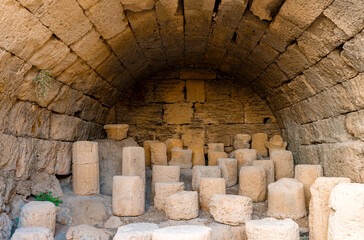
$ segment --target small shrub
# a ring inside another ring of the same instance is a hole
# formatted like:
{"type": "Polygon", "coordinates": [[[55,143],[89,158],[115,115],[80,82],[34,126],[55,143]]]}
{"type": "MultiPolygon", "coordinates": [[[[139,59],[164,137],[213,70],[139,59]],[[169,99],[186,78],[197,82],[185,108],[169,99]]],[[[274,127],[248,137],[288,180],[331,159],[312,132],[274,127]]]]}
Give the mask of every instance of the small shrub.
{"type": "Polygon", "coordinates": [[[43,107],[44,104],[44,101],[47,96],[47,93],[50,87],[51,77],[51,72],[47,70],[40,70],[37,74],[35,78],[33,80],[34,85],[35,83],[36,89],[36,94],[37,98],[43,107]]]}
{"type": "Polygon", "coordinates": [[[60,197],[54,197],[52,196],[52,192],[44,193],[46,192],[41,192],[40,194],[35,196],[36,198],[36,200],[41,201],[47,201],[51,202],[55,204],[56,207],[57,205],[58,207],[59,203],[63,203],[63,201],[58,198],[60,197]]]}

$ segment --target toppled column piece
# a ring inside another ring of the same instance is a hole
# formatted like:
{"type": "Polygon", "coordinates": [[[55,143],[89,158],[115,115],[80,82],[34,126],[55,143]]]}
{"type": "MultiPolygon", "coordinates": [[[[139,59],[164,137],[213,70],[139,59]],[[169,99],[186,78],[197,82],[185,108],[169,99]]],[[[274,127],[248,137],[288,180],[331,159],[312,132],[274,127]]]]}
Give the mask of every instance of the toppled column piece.
{"type": "Polygon", "coordinates": [[[174,148],[178,148],[183,149],[183,141],[179,139],[167,139],[166,142],[167,154],[167,158],[168,162],[171,161],[171,150],[174,148]]]}
{"type": "Polygon", "coordinates": [[[96,228],[85,224],[84,224],[79,225],[70,227],[66,234],[66,240],[77,240],[92,239],[105,240],[109,240],[110,238],[109,234],[101,229],[96,228]]]}
{"type": "Polygon", "coordinates": [[[11,239],[14,240],[52,240],[54,239],[52,231],[51,232],[48,228],[38,227],[27,227],[25,228],[17,228],[15,232],[11,239]]]}
{"type": "Polygon", "coordinates": [[[205,177],[206,178],[221,178],[222,174],[221,168],[217,166],[194,166],[192,170],[192,190],[199,192],[199,190],[201,178],[205,177]]]}
{"type": "Polygon", "coordinates": [[[224,143],[208,143],[208,151],[217,152],[224,152],[224,143]]]}
{"type": "Polygon", "coordinates": [[[169,196],[182,191],[184,190],[184,183],[182,182],[158,182],[156,183],[155,184],[155,190],[154,203],[154,207],[160,210],[164,210],[166,199],[169,196]]]}
{"type": "Polygon", "coordinates": [[[152,197],[154,197],[155,189],[155,184],[158,182],[179,182],[180,180],[180,167],[178,166],[167,166],[157,165],[153,167],[152,174],[152,190],[151,188],[152,197]]]}
{"type": "Polygon", "coordinates": [[[246,166],[250,166],[254,160],[257,160],[257,151],[254,149],[240,149],[235,151],[235,158],[237,159],[238,169],[238,173],[242,167],[246,166]]]}
{"type": "Polygon", "coordinates": [[[226,192],[225,179],[221,178],[201,178],[200,185],[200,202],[201,210],[208,212],[209,212],[209,207],[211,197],[212,198],[214,194],[226,194],[226,192]]]}
{"type": "Polygon", "coordinates": [[[113,214],[117,216],[138,216],[144,213],[145,207],[145,189],[143,180],[138,176],[114,176],[113,179],[112,207],[113,214]]]}
{"type": "Polygon", "coordinates": [[[248,134],[236,134],[234,137],[234,141],[233,145],[235,150],[240,149],[249,149],[250,147],[251,136],[248,134]]]}
{"type": "Polygon", "coordinates": [[[304,187],[305,199],[306,208],[308,209],[311,196],[310,188],[317,178],[323,176],[323,170],[321,165],[296,165],[295,168],[295,179],[296,179],[302,183],[304,187]]]}
{"type": "Polygon", "coordinates": [[[267,216],[273,217],[281,219],[285,218],[298,219],[304,217],[307,213],[305,205],[304,195],[303,184],[297,180],[292,178],[282,178],[276,182],[269,185],[268,188],[268,207],[267,216]]]}
{"type": "Polygon", "coordinates": [[[239,176],[239,195],[245,196],[251,198],[253,202],[260,202],[265,200],[266,194],[266,173],[264,169],[262,167],[258,166],[247,166],[241,168],[239,176]]]}
{"type": "Polygon", "coordinates": [[[149,140],[143,142],[143,147],[145,151],[145,166],[151,166],[151,154],[150,145],[153,143],[157,143],[157,141],[149,140]]]}
{"type": "Polygon", "coordinates": [[[180,225],[182,226],[175,226],[162,228],[157,230],[153,232],[153,235],[152,240],[206,240],[211,240],[212,238],[212,229],[208,227],[202,226],[180,225]]]}
{"type": "Polygon", "coordinates": [[[158,225],[153,223],[132,223],[127,225],[119,227],[116,234],[113,239],[114,240],[152,240],[152,235],[155,230],[159,229],[158,225]]]}
{"type": "Polygon", "coordinates": [[[202,145],[191,145],[187,147],[193,151],[192,156],[192,165],[194,166],[199,165],[203,165],[204,167],[205,163],[204,146],[202,145]]]}
{"type": "Polygon", "coordinates": [[[251,220],[253,211],[252,199],[248,197],[234,195],[216,194],[211,198],[209,208],[210,206],[210,212],[214,219],[218,222],[234,226],[241,225],[247,221],[251,220]]]}
{"type": "Polygon", "coordinates": [[[94,194],[99,194],[100,190],[99,175],[99,169],[98,146],[98,142],[81,141],[73,143],[72,153],[73,151],[73,163],[72,167],[73,179],[73,190],[76,195],[84,196],[94,194]]]}
{"type": "Polygon", "coordinates": [[[263,167],[266,172],[267,188],[269,184],[274,182],[275,181],[274,174],[274,161],[272,160],[255,160],[252,162],[252,166],[258,166],[263,167]]]}
{"type": "Polygon", "coordinates": [[[104,125],[104,128],[107,134],[107,138],[113,140],[119,141],[124,139],[128,136],[127,135],[129,129],[129,125],[127,124],[107,124],[109,125],[104,125]]]}
{"type": "Polygon", "coordinates": [[[268,138],[267,134],[263,133],[257,133],[252,136],[252,149],[256,149],[257,150],[257,154],[262,155],[260,156],[264,157],[268,156],[268,151],[265,145],[268,141],[268,138]]]}
{"type": "Polygon", "coordinates": [[[226,187],[231,187],[237,184],[237,160],[233,158],[219,158],[218,161],[218,165],[220,168],[222,173],[222,177],[225,179],[226,187]]]}
{"type": "Polygon", "coordinates": [[[329,206],[329,199],[331,192],[334,187],[340,183],[350,183],[350,179],[348,178],[319,177],[315,180],[314,184],[310,187],[311,197],[309,209],[310,212],[309,217],[309,230],[311,238],[317,240],[327,240],[329,218],[331,210],[329,206]]]}
{"type": "Polygon", "coordinates": [[[246,233],[249,240],[300,240],[299,231],[299,227],[297,223],[290,219],[279,220],[272,218],[265,218],[260,220],[251,220],[246,223],[246,233]]]}
{"type": "Polygon", "coordinates": [[[293,178],[294,172],[294,163],[293,156],[291,151],[281,150],[277,150],[273,151],[270,157],[274,162],[275,175],[275,179],[278,180],[282,178],[293,178]]]}
{"type": "Polygon", "coordinates": [[[153,169],[154,165],[167,165],[167,153],[166,144],[157,142],[158,143],[152,143],[150,144],[151,158],[151,165],[153,169]]]}
{"type": "Polygon", "coordinates": [[[187,220],[192,219],[198,217],[199,211],[198,197],[198,193],[195,191],[183,191],[176,193],[167,197],[165,203],[165,208],[164,208],[166,215],[167,218],[174,220],[187,220]]]}
{"type": "Polygon", "coordinates": [[[39,201],[34,201],[24,205],[21,210],[19,221],[19,228],[37,227],[46,228],[50,230],[54,234],[55,233],[56,215],[56,208],[54,204],[50,202],[44,201],[45,202],[39,201]]]}
{"type": "Polygon", "coordinates": [[[362,239],[364,236],[364,184],[354,183],[341,183],[336,186],[333,189],[330,196],[329,202],[330,207],[335,211],[330,214],[328,230],[328,240],[341,240],[362,239]]]}
{"type": "Polygon", "coordinates": [[[283,138],[279,135],[274,135],[265,145],[269,150],[269,155],[271,155],[272,151],[277,150],[286,150],[287,144],[287,142],[284,142],[283,138]]]}
{"type": "Polygon", "coordinates": [[[222,152],[213,151],[209,150],[208,153],[208,165],[211,166],[216,166],[217,164],[217,159],[222,158],[228,158],[228,154],[222,151],[222,152]]]}
{"type": "Polygon", "coordinates": [[[191,169],[192,167],[192,150],[188,149],[186,150],[179,148],[176,147],[176,148],[171,149],[171,159],[169,163],[169,165],[175,165],[180,166],[181,169],[191,169]]]}
{"type": "Polygon", "coordinates": [[[140,176],[143,181],[145,187],[146,182],[145,167],[145,152],[143,148],[141,147],[125,147],[123,148],[122,175],[125,176],[140,176]]]}

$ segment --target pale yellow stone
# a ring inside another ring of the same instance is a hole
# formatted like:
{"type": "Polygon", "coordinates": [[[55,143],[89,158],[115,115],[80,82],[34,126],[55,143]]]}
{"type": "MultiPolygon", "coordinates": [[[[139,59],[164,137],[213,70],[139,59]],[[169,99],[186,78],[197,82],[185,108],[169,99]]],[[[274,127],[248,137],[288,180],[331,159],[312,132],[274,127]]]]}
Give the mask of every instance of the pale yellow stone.
{"type": "Polygon", "coordinates": [[[192,219],[198,217],[199,211],[198,197],[198,193],[195,191],[182,191],[177,193],[176,193],[167,197],[166,199],[165,206],[164,211],[165,209],[166,216],[168,219],[177,220],[187,220],[192,219]]]}
{"type": "Polygon", "coordinates": [[[272,151],[277,150],[286,150],[287,144],[287,142],[284,142],[282,137],[279,135],[274,135],[265,145],[269,150],[269,155],[271,155],[272,151]]]}
{"type": "Polygon", "coordinates": [[[251,136],[248,134],[236,134],[234,137],[234,141],[233,145],[235,150],[240,149],[249,149],[250,147],[251,136]]]}
{"type": "Polygon", "coordinates": [[[148,140],[143,142],[143,147],[145,151],[145,166],[151,166],[151,153],[150,146],[152,143],[156,143],[158,141],[148,140]]]}
{"type": "Polygon", "coordinates": [[[224,152],[224,143],[208,143],[208,149],[209,151],[218,152],[224,152]]]}
{"type": "Polygon", "coordinates": [[[113,179],[112,207],[113,214],[117,216],[138,216],[144,213],[145,209],[145,189],[143,181],[139,176],[114,176],[113,179]]]}
{"type": "Polygon", "coordinates": [[[201,178],[205,177],[206,178],[221,178],[222,174],[221,168],[217,166],[194,166],[192,170],[192,189],[199,192],[200,188],[200,184],[201,178]]]}
{"type": "Polygon", "coordinates": [[[151,158],[151,165],[153,169],[154,165],[167,165],[167,151],[166,144],[164,143],[155,142],[150,144],[151,158]]]}
{"type": "Polygon", "coordinates": [[[72,158],[73,164],[80,164],[97,163],[99,162],[98,153],[98,144],[97,142],[83,141],[80,141],[73,143],[72,150],[72,158]]]}
{"type": "Polygon", "coordinates": [[[299,230],[299,226],[297,223],[290,219],[279,220],[272,218],[265,218],[258,220],[251,220],[246,223],[246,234],[249,240],[299,240],[300,238],[299,230]]]}
{"type": "Polygon", "coordinates": [[[117,232],[113,239],[114,240],[151,240],[153,232],[159,228],[157,224],[151,223],[133,223],[119,227],[117,232]]]}
{"type": "Polygon", "coordinates": [[[210,211],[210,206],[209,208],[210,200],[215,194],[226,194],[226,192],[225,179],[221,178],[206,178],[202,177],[200,181],[200,197],[199,195],[201,211],[202,210],[208,212],[210,211]]]}
{"type": "Polygon", "coordinates": [[[294,163],[293,156],[292,152],[284,150],[277,150],[273,151],[270,157],[274,162],[275,174],[275,179],[278,180],[282,178],[293,178],[294,172],[294,163]]]}
{"type": "Polygon", "coordinates": [[[129,125],[127,124],[107,124],[109,125],[105,125],[104,128],[107,134],[108,139],[115,140],[119,141],[125,139],[127,136],[129,128],[129,125]]]}
{"type": "Polygon", "coordinates": [[[250,166],[254,160],[257,160],[257,151],[254,149],[239,149],[235,151],[235,158],[237,159],[238,169],[238,173],[242,167],[246,166],[250,166]]]}
{"type": "Polygon", "coordinates": [[[25,228],[17,228],[15,232],[11,239],[14,240],[52,240],[54,239],[52,231],[49,230],[49,229],[42,227],[27,227],[25,228]]]}
{"type": "Polygon", "coordinates": [[[189,102],[205,102],[205,84],[204,80],[186,80],[186,100],[189,102]]]}
{"type": "Polygon", "coordinates": [[[182,182],[159,182],[155,183],[155,190],[154,203],[154,207],[160,210],[164,210],[166,199],[169,196],[176,193],[180,192],[184,190],[184,183],[182,182]]]}
{"type": "Polygon", "coordinates": [[[171,159],[171,150],[176,147],[181,148],[179,149],[183,149],[183,141],[179,139],[168,139],[166,140],[167,154],[167,158],[169,162],[171,159]]]}
{"type": "Polygon", "coordinates": [[[143,180],[144,186],[146,186],[145,161],[145,153],[143,148],[141,147],[125,147],[123,148],[122,157],[122,175],[125,176],[139,176],[143,180]]]}
{"type": "Polygon", "coordinates": [[[222,151],[223,152],[218,152],[209,150],[208,153],[208,164],[209,166],[213,166],[217,165],[217,160],[220,158],[228,158],[228,154],[222,151]]]}
{"type": "Polygon", "coordinates": [[[204,146],[202,145],[191,145],[187,147],[192,150],[192,165],[194,166],[199,165],[203,165],[204,167],[205,163],[204,146]]]}
{"type": "Polygon", "coordinates": [[[222,176],[225,179],[226,187],[231,187],[237,184],[237,160],[233,158],[219,158],[217,162],[217,165],[221,168],[222,176]]]}
{"type": "Polygon", "coordinates": [[[239,195],[245,196],[251,198],[253,202],[260,202],[265,200],[266,194],[266,173],[264,169],[262,167],[258,166],[245,166],[240,169],[239,180],[239,195]]]}
{"type": "Polygon", "coordinates": [[[152,240],[205,240],[211,240],[212,238],[212,229],[208,227],[202,226],[185,225],[181,225],[179,226],[175,226],[162,228],[157,230],[153,232],[152,240]]]}
{"type": "Polygon", "coordinates": [[[266,20],[271,21],[274,14],[281,5],[283,1],[284,0],[254,0],[251,5],[250,9],[254,15],[259,17],[262,20],[266,20]]]}
{"type": "Polygon", "coordinates": [[[154,197],[155,189],[155,184],[159,182],[179,182],[180,180],[180,167],[178,166],[170,166],[156,165],[153,167],[152,174],[152,192],[152,197],[154,197]]]}
{"type": "Polygon", "coordinates": [[[170,166],[176,165],[181,167],[181,169],[191,169],[192,167],[192,150],[188,149],[186,150],[176,147],[171,150],[171,160],[169,163],[170,166]]]}
{"type": "Polygon", "coordinates": [[[264,168],[265,169],[267,178],[266,177],[267,183],[267,188],[269,184],[274,182],[275,181],[274,174],[274,161],[272,160],[255,160],[252,162],[252,166],[260,166],[264,168]]]}
{"type": "Polygon", "coordinates": [[[267,134],[263,133],[257,133],[252,136],[252,143],[251,148],[257,150],[257,154],[258,154],[264,157],[268,156],[268,151],[265,145],[268,141],[268,137],[267,134]]]}
{"type": "Polygon", "coordinates": [[[69,228],[66,234],[66,240],[77,240],[92,239],[105,240],[109,240],[110,238],[110,233],[102,229],[97,228],[89,225],[84,224],[80,224],[82,225],[73,226],[69,228]]]}
{"type": "Polygon", "coordinates": [[[73,191],[76,195],[83,196],[95,194],[99,194],[100,190],[99,173],[99,163],[90,163],[86,164],[74,164],[72,165],[73,187],[73,191]]]}

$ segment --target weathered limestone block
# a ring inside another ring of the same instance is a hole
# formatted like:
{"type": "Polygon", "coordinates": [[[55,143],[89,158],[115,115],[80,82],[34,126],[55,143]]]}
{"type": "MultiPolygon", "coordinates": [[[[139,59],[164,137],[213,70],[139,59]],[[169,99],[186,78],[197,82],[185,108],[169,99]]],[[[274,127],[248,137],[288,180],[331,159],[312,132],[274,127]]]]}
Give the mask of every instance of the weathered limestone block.
{"type": "Polygon", "coordinates": [[[108,139],[115,140],[119,141],[124,139],[128,136],[127,135],[129,129],[129,125],[127,124],[107,124],[109,125],[105,125],[104,128],[107,134],[108,139]]]}
{"type": "Polygon", "coordinates": [[[258,154],[264,157],[268,156],[268,152],[266,146],[264,145],[268,142],[268,138],[267,134],[263,133],[257,133],[252,136],[252,144],[251,148],[257,150],[257,154],[258,154]]]}
{"type": "Polygon", "coordinates": [[[152,240],[172,240],[170,239],[177,240],[211,240],[212,238],[212,232],[211,228],[203,226],[202,226],[180,225],[182,226],[175,226],[162,228],[157,230],[153,232],[153,235],[152,240]]]}
{"type": "Polygon", "coordinates": [[[266,218],[259,220],[251,220],[246,223],[246,233],[249,240],[277,240],[275,239],[284,240],[299,240],[300,238],[299,231],[299,227],[297,223],[290,219],[279,220],[272,218],[266,218]]]}
{"type": "Polygon", "coordinates": [[[112,209],[113,214],[117,216],[138,216],[144,213],[145,207],[145,187],[142,179],[138,176],[114,176],[113,179],[112,209]]]}
{"type": "Polygon", "coordinates": [[[222,176],[225,179],[226,187],[231,187],[237,184],[237,160],[233,158],[219,158],[217,164],[221,168],[222,176]]]}
{"type": "Polygon", "coordinates": [[[234,141],[233,145],[235,150],[240,149],[249,149],[250,147],[251,136],[248,134],[236,134],[234,137],[234,141]]]}
{"type": "Polygon", "coordinates": [[[286,218],[298,219],[304,217],[307,213],[305,205],[304,192],[302,183],[295,179],[289,178],[282,178],[276,182],[269,185],[268,188],[268,208],[267,215],[273,217],[281,219],[286,218]]]}
{"type": "Polygon", "coordinates": [[[312,185],[315,181],[318,178],[323,176],[323,170],[321,165],[296,165],[295,168],[295,178],[303,184],[304,188],[305,198],[306,208],[308,210],[311,197],[311,194],[310,189],[312,185]]]}
{"type": "Polygon", "coordinates": [[[252,199],[248,197],[232,195],[219,194],[215,194],[211,199],[209,205],[211,214],[216,221],[222,223],[235,226],[240,225],[252,219],[253,208],[252,199]]]}
{"type": "Polygon", "coordinates": [[[127,176],[138,176],[143,180],[144,186],[146,186],[145,161],[145,152],[143,148],[141,147],[125,147],[123,148],[122,169],[122,175],[127,176]]]}
{"type": "Polygon", "coordinates": [[[112,216],[105,222],[104,227],[104,228],[111,229],[116,229],[124,224],[122,223],[124,222],[122,222],[120,217],[114,216],[112,216]]]}
{"type": "Polygon", "coordinates": [[[247,167],[243,167],[240,169],[239,180],[239,194],[243,196],[249,197],[251,198],[253,202],[260,202],[265,200],[266,196],[266,174],[265,169],[259,166],[245,166],[247,167]]]}
{"type": "Polygon", "coordinates": [[[254,149],[239,149],[235,151],[235,158],[237,159],[238,169],[238,173],[242,167],[246,166],[250,166],[254,160],[257,160],[257,151],[254,149]]]}
{"type": "Polygon", "coordinates": [[[171,161],[171,150],[174,148],[178,148],[183,149],[183,141],[179,139],[167,139],[166,142],[167,153],[167,157],[168,161],[171,161]]]}
{"type": "Polygon", "coordinates": [[[145,151],[145,166],[151,166],[151,151],[150,147],[152,143],[157,143],[157,141],[149,140],[143,142],[143,147],[145,151]]]}
{"type": "Polygon", "coordinates": [[[199,165],[203,165],[204,167],[205,163],[204,146],[202,145],[191,145],[187,147],[192,150],[192,165],[194,166],[199,165]]]}
{"type": "Polygon", "coordinates": [[[192,170],[192,189],[195,191],[199,192],[200,190],[200,184],[201,178],[221,178],[222,174],[221,168],[217,166],[194,166],[192,170]]]}
{"type": "Polygon", "coordinates": [[[26,227],[24,228],[17,228],[15,232],[11,239],[14,240],[52,240],[54,239],[52,231],[51,232],[48,228],[40,227],[26,227]]]}
{"type": "MultiPolygon", "coordinates": [[[[12,230],[13,224],[8,215],[4,212],[0,214],[0,226],[2,226],[2,228],[0,230],[0,239],[10,239],[12,232],[12,230]]],[[[15,201],[13,198],[13,202],[12,204],[15,209],[15,203],[14,205],[15,201]]],[[[53,236],[53,234],[49,234],[52,236],[53,236]]],[[[1,210],[1,206],[0,208],[1,210]]]]}
{"type": "Polygon", "coordinates": [[[73,190],[76,195],[81,195],[81,196],[93,194],[99,194],[100,190],[99,177],[99,170],[98,147],[98,142],[79,141],[74,143],[72,148],[73,164],[72,168],[73,176],[73,190]]]}
{"type": "Polygon", "coordinates": [[[166,145],[167,144],[163,143],[155,142],[157,143],[152,143],[150,144],[151,158],[151,166],[154,167],[154,165],[167,165],[167,152],[166,145]]]}
{"type": "Polygon", "coordinates": [[[218,152],[224,152],[224,143],[208,143],[208,149],[209,151],[218,152]]]}
{"type": "Polygon", "coordinates": [[[252,162],[252,166],[259,166],[263,167],[266,172],[267,188],[269,184],[274,182],[275,181],[274,174],[274,161],[272,160],[255,160],[252,162]]]}
{"type": "Polygon", "coordinates": [[[121,2],[125,10],[127,10],[135,12],[139,12],[145,10],[149,10],[153,8],[154,8],[154,1],[152,0],[121,0],[121,2]]]}
{"type": "Polygon", "coordinates": [[[284,150],[276,150],[274,151],[273,151],[270,157],[274,162],[274,165],[275,179],[278,180],[282,178],[293,178],[294,170],[294,164],[292,152],[284,150]]]}
{"type": "Polygon", "coordinates": [[[209,208],[210,200],[215,194],[226,194],[226,192],[225,179],[221,178],[208,178],[202,177],[200,183],[200,194],[199,198],[200,202],[201,210],[208,212],[210,211],[210,206],[209,208]]]}
{"type": "Polygon", "coordinates": [[[311,197],[309,209],[310,210],[309,219],[309,226],[310,238],[316,240],[327,240],[328,232],[329,218],[331,210],[329,206],[329,199],[331,192],[334,187],[340,183],[350,183],[350,178],[336,178],[324,177],[320,177],[315,180],[314,184],[310,188],[311,193],[311,197]]]}
{"type": "Polygon", "coordinates": [[[218,152],[210,150],[208,150],[208,165],[211,166],[216,166],[217,164],[217,160],[220,158],[228,158],[228,154],[223,151],[222,152],[218,152]]]}
{"type": "Polygon", "coordinates": [[[164,111],[163,120],[168,124],[184,124],[191,123],[191,122],[194,112],[192,103],[174,103],[172,104],[168,104],[164,105],[164,111]]]}
{"type": "Polygon", "coordinates": [[[191,169],[192,167],[192,150],[189,149],[185,150],[177,147],[172,149],[171,150],[171,160],[169,163],[169,165],[177,165],[181,167],[181,169],[191,169]]]}
{"type": "Polygon", "coordinates": [[[50,202],[46,201],[43,202],[39,201],[35,201],[25,204],[21,210],[19,221],[19,228],[35,227],[39,227],[46,228],[55,233],[56,215],[56,208],[54,204],[50,202]]]}
{"type": "Polygon", "coordinates": [[[165,203],[165,208],[164,208],[166,215],[167,218],[174,220],[187,220],[192,219],[198,217],[199,211],[198,197],[198,193],[195,191],[183,191],[176,193],[167,197],[165,203]]]}
{"type": "Polygon", "coordinates": [[[364,111],[362,110],[363,111],[359,111],[351,113],[346,115],[346,119],[345,124],[348,131],[351,134],[363,141],[364,141],[364,123],[363,125],[364,119],[364,111]]]}
{"type": "Polygon", "coordinates": [[[114,240],[152,240],[152,235],[155,230],[159,229],[158,225],[153,223],[133,223],[123,226],[119,227],[116,234],[113,239],[114,240]]]}
{"type": "Polygon", "coordinates": [[[286,150],[287,144],[287,142],[284,142],[282,137],[279,135],[274,135],[265,145],[269,150],[269,155],[271,155],[272,151],[275,150],[286,150]]]}
{"type": "Polygon", "coordinates": [[[331,193],[329,201],[329,206],[335,211],[330,214],[328,230],[328,240],[339,240],[359,239],[363,238],[364,234],[364,209],[363,205],[364,201],[364,184],[354,183],[340,183],[334,187],[331,193]]]}
{"type": "Polygon", "coordinates": [[[180,192],[184,190],[184,183],[182,182],[158,182],[156,183],[155,184],[155,190],[154,203],[154,207],[160,210],[164,210],[167,197],[176,193],[180,192]]]}
{"type": "Polygon", "coordinates": [[[188,80],[190,79],[186,80],[186,100],[189,102],[205,102],[205,81],[203,80],[188,80]]]}
{"type": "Polygon", "coordinates": [[[254,0],[251,5],[250,9],[254,15],[259,17],[262,20],[266,20],[270,21],[272,20],[272,16],[282,4],[283,0],[254,0]]]}
{"type": "Polygon", "coordinates": [[[66,234],[66,240],[77,240],[92,239],[105,240],[109,240],[110,238],[109,234],[102,230],[85,224],[84,224],[79,225],[70,227],[66,234]]]}
{"type": "Polygon", "coordinates": [[[153,167],[152,174],[152,186],[151,193],[152,191],[152,196],[154,196],[155,188],[155,184],[158,182],[179,182],[180,180],[180,167],[178,166],[163,166],[155,165],[157,166],[153,167]]]}

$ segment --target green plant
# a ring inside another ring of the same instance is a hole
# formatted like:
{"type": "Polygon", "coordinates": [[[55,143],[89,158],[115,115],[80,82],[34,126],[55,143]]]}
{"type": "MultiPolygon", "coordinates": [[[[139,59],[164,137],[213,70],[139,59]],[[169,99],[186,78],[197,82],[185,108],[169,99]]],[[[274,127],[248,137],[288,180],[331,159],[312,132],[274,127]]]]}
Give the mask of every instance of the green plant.
{"type": "Polygon", "coordinates": [[[36,92],[37,98],[43,107],[44,104],[44,101],[47,96],[47,93],[50,87],[50,84],[52,79],[50,75],[51,75],[51,72],[48,70],[40,70],[37,74],[33,80],[34,85],[35,83],[36,88],[36,92]]]}
{"type": "Polygon", "coordinates": [[[52,196],[52,192],[47,192],[49,193],[43,192],[39,193],[41,194],[35,196],[36,198],[36,200],[41,201],[47,201],[51,202],[55,204],[56,207],[57,205],[58,207],[59,203],[63,203],[63,201],[58,198],[60,197],[54,197],[52,196]]]}

